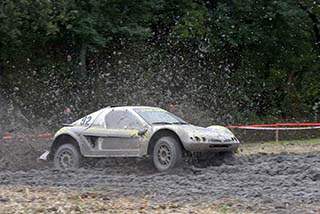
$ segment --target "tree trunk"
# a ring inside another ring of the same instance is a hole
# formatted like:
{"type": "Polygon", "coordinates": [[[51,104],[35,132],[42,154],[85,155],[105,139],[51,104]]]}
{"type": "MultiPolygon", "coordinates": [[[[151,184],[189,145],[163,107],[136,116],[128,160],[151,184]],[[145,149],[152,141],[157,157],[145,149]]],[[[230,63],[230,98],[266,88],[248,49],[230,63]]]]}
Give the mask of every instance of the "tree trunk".
{"type": "Polygon", "coordinates": [[[0,89],[1,89],[4,77],[4,67],[0,62],[0,89]]]}
{"type": "Polygon", "coordinates": [[[2,74],[3,73],[1,63],[0,66],[0,84],[1,86],[2,74]]]}
{"type": "Polygon", "coordinates": [[[315,35],[316,41],[316,45],[320,50],[320,31],[318,27],[319,26],[319,22],[316,16],[317,15],[315,15],[312,13],[308,13],[309,16],[313,23],[313,30],[315,35]]]}
{"type": "Polygon", "coordinates": [[[315,43],[316,45],[319,49],[320,51],[320,31],[319,27],[318,27],[320,23],[317,16],[313,13],[312,13],[311,9],[304,5],[300,2],[299,4],[300,8],[304,10],[308,15],[312,22],[313,31],[314,33],[316,42],[315,43]]]}
{"type": "Polygon", "coordinates": [[[84,42],[81,44],[80,57],[80,77],[84,79],[88,78],[87,77],[87,67],[86,62],[87,54],[87,50],[88,46],[86,42],[84,42]]]}

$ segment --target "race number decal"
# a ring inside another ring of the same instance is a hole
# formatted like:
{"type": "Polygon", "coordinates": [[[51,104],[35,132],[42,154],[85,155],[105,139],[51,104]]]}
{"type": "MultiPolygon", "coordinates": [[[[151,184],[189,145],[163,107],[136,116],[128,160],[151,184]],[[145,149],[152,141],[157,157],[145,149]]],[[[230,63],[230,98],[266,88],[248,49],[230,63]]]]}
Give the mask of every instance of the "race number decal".
{"type": "Polygon", "coordinates": [[[81,120],[80,125],[89,126],[90,124],[90,122],[92,118],[91,116],[85,116],[87,117],[83,117],[81,120]]]}

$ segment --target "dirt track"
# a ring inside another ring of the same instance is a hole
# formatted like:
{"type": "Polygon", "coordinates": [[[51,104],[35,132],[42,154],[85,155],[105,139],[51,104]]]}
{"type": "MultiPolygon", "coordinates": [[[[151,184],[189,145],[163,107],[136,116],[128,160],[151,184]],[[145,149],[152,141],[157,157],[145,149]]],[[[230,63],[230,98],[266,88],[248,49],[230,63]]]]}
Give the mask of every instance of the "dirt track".
{"type": "MultiPolygon", "coordinates": [[[[155,203],[177,203],[181,205],[211,203],[225,203],[236,213],[247,212],[260,213],[319,213],[320,207],[320,152],[315,152],[296,154],[292,153],[270,154],[257,154],[237,157],[235,161],[227,161],[203,168],[187,165],[170,173],[156,173],[146,160],[106,160],[93,164],[88,165],[89,168],[64,172],[48,168],[44,165],[38,165],[35,161],[33,167],[40,166],[35,169],[20,171],[5,170],[4,165],[0,174],[0,188],[14,186],[28,186],[32,188],[41,188],[58,189],[64,191],[84,191],[103,192],[113,198],[126,197],[146,199],[155,203]]],[[[5,200],[0,200],[0,204],[5,205],[5,200]]],[[[0,198],[5,196],[0,192],[0,198]]]]}

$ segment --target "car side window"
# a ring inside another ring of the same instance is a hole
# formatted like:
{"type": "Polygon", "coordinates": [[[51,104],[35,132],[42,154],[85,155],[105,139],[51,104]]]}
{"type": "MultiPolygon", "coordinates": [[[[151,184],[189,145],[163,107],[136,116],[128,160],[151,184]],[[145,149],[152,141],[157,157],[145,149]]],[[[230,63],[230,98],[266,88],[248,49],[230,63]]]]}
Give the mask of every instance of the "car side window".
{"type": "Polygon", "coordinates": [[[143,124],[139,121],[137,117],[130,112],[127,111],[125,117],[125,118],[122,122],[123,125],[127,127],[125,128],[132,129],[139,129],[143,127],[143,124]]]}
{"type": "Polygon", "coordinates": [[[97,127],[104,127],[105,121],[105,116],[98,116],[94,121],[92,125],[92,126],[97,127]]]}
{"type": "Polygon", "coordinates": [[[112,111],[106,115],[105,120],[106,128],[116,129],[118,128],[122,128],[119,125],[120,121],[124,119],[125,113],[124,111],[120,111],[114,110],[116,111],[112,111]]]}
{"type": "Polygon", "coordinates": [[[142,126],[141,122],[137,119],[135,115],[134,115],[130,112],[126,111],[114,110],[116,111],[111,111],[110,113],[106,115],[105,120],[106,128],[115,129],[138,129],[142,127],[142,126]]]}

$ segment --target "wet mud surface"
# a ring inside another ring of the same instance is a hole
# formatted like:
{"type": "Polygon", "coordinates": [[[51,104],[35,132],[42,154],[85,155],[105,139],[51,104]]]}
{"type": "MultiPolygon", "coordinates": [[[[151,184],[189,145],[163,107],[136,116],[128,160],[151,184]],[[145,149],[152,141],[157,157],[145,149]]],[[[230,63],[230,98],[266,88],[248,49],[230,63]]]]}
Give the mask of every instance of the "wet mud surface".
{"type": "Polygon", "coordinates": [[[34,169],[3,169],[0,173],[0,186],[25,186],[54,188],[68,190],[105,192],[114,197],[142,197],[160,203],[170,202],[183,204],[194,203],[210,203],[232,199],[233,202],[228,202],[228,206],[237,213],[252,211],[254,213],[319,213],[320,207],[320,152],[315,152],[296,154],[292,153],[270,154],[259,153],[245,156],[238,156],[233,160],[226,160],[207,165],[203,164],[192,165],[187,162],[180,168],[168,173],[159,173],[155,171],[148,160],[130,159],[118,159],[94,161],[86,164],[85,168],[68,171],[61,171],[51,168],[47,165],[40,165],[34,169]]]}

